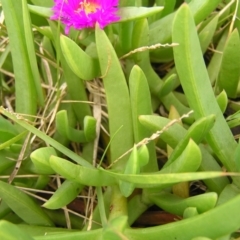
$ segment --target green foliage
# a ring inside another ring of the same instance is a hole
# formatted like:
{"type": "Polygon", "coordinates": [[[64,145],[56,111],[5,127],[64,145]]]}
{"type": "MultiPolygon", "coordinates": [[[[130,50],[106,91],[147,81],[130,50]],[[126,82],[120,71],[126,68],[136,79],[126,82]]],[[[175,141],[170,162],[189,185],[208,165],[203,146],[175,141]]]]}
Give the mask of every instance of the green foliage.
{"type": "Polygon", "coordinates": [[[53,226],[53,224],[51,221],[40,206],[33,201],[30,197],[15,187],[3,182],[0,182],[0,193],[1,199],[5,201],[10,208],[23,220],[27,223],[31,225],[53,226]]]}
{"type": "Polygon", "coordinates": [[[65,58],[68,64],[74,73],[79,77],[84,80],[91,80],[94,78],[99,76],[99,64],[97,60],[92,58],[85,53],[75,42],[68,38],[64,36],[60,36],[60,43],[64,58],[65,58]],[[83,66],[81,67],[79,69],[79,66],[83,66]]]}
{"type": "Polygon", "coordinates": [[[59,239],[127,239],[131,240],[152,239],[182,240],[229,239],[238,239],[240,224],[240,146],[238,142],[240,119],[238,98],[240,94],[240,60],[239,19],[240,7],[238,1],[207,0],[197,1],[138,0],[120,1],[118,13],[121,19],[102,30],[97,23],[94,29],[72,30],[65,36],[61,22],[51,20],[53,1],[1,0],[1,10],[4,14],[1,30],[1,53],[0,60],[1,74],[0,141],[0,239],[48,240],[59,239]],[[180,219],[175,221],[141,223],[144,211],[151,215],[150,206],[161,209],[167,215],[180,219]],[[181,191],[188,191],[186,196],[180,195],[181,191]]]}
{"type": "Polygon", "coordinates": [[[183,88],[190,107],[194,110],[194,114],[196,119],[212,114],[216,114],[216,120],[214,126],[206,137],[207,141],[219,158],[229,171],[235,171],[236,169],[233,159],[233,154],[236,148],[236,143],[228,126],[216,101],[216,99],[213,93],[210,82],[202,56],[201,50],[193,18],[187,5],[184,5],[177,14],[173,26],[173,41],[178,42],[182,46],[178,48],[174,48],[174,57],[176,66],[181,82],[183,88]],[[188,34],[190,30],[191,35],[188,34]],[[228,143],[226,148],[226,142],[228,143]]]}

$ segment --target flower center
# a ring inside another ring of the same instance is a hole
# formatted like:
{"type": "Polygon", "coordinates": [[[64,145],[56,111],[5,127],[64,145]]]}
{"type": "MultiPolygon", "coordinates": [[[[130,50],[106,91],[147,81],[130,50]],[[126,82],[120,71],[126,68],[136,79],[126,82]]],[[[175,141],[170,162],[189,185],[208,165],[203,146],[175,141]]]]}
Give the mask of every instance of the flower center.
{"type": "Polygon", "coordinates": [[[96,12],[96,9],[100,6],[97,3],[93,2],[90,0],[84,0],[79,3],[79,7],[77,11],[83,11],[87,14],[96,12]]]}

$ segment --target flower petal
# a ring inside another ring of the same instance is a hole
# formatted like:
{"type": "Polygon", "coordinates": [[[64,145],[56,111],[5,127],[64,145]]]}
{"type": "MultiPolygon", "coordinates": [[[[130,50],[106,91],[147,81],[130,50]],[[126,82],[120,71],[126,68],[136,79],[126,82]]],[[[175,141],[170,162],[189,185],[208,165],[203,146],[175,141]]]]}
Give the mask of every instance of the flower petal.
{"type": "Polygon", "coordinates": [[[94,28],[97,22],[100,26],[102,28],[114,22],[119,20],[121,18],[117,16],[118,6],[118,0],[54,0],[54,5],[52,9],[54,13],[50,19],[55,20],[60,20],[65,26],[65,33],[68,34],[71,27],[72,27],[78,30],[85,28],[94,28]]]}

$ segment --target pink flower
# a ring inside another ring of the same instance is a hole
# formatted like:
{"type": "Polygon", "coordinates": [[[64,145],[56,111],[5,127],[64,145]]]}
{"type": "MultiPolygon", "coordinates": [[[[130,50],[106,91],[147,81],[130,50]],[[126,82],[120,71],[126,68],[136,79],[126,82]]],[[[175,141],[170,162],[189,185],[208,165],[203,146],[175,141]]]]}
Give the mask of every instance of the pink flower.
{"type": "Polygon", "coordinates": [[[118,0],[54,0],[55,4],[52,9],[54,13],[51,19],[54,20],[60,20],[65,26],[65,33],[68,34],[71,27],[72,27],[78,30],[85,28],[94,28],[96,23],[98,23],[102,29],[107,25],[120,19],[117,15],[118,7],[117,9],[118,4],[118,0]]]}

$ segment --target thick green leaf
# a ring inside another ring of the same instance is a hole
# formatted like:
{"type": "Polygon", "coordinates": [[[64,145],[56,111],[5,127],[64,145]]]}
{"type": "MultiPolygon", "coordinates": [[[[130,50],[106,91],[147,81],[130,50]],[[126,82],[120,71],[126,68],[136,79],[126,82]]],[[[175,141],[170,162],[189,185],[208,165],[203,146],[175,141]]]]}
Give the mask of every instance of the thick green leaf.
{"type": "MultiPolygon", "coordinates": [[[[160,136],[167,144],[174,148],[174,152],[171,155],[169,160],[166,165],[168,165],[176,159],[187,145],[190,139],[194,140],[198,145],[205,138],[209,131],[213,127],[215,120],[215,115],[209,115],[211,116],[201,118],[194,123],[187,131],[181,126],[177,124],[175,124],[164,131],[160,136]],[[177,138],[181,141],[176,141],[177,138]]],[[[145,117],[144,115],[139,117],[140,122],[149,129],[154,132],[162,130],[168,124],[170,124],[170,120],[162,117],[150,115],[145,117]]]]}
{"type": "MultiPolygon", "coordinates": [[[[112,162],[118,158],[133,146],[133,134],[132,117],[130,101],[129,93],[125,77],[119,61],[114,49],[112,45],[104,31],[100,29],[98,25],[96,27],[96,42],[100,65],[104,86],[106,93],[106,97],[108,109],[109,125],[110,134],[111,138],[115,133],[117,133],[114,137],[111,142],[110,149],[111,160],[112,162]]],[[[126,161],[128,156],[126,156],[119,161],[113,167],[119,167],[123,169],[126,161]]]]}
{"type": "Polygon", "coordinates": [[[42,174],[53,174],[54,172],[54,170],[50,167],[49,160],[50,156],[53,155],[57,155],[57,153],[54,148],[50,147],[43,147],[45,148],[40,148],[36,150],[31,153],[30,157],[36,169],[35,169],[37,173],[42,174]]]}
{"type": "Polygon", "coordinates": [[[233,184],[228,184],[222,191],[219,196],[218,200],[217,205],[220,205],[232,199],[240,194],[240,189],[238,188],[233,184]]]}
{"type": "Polygon", "coordinates": [[[212,85],[215,82],[218,76],[220,69],[222,58],[222,54],[228,35],[228,29],[226,29],[221,37],[214,53],[209,64],[208,65],[207,70],[208,68],[208,74],[212,85]]]}
{"type": "Polygon", "coordinates": [[[135,20],[142,18],[145,18],[155,14],[158,13],[163,10],[163,7],[153,7],[149,8],[143,7],[123,7],[119,9],[118,14],[121,18],[119,21],[119,22],[123,22],[135,20]]]}
{"type": "Polygon", "coordinates": [[[79,183],[68,180],[65,180],[63,184],[57,189],[49,200],[43,204],[43,207],[45,207],[49,209],[57,209],[61,208],[65,206],[75,199],[78,195],[80,191],[84,188],[84,186],[79,184],[79,183]]]}
{"type": "Polygon", "coordinates": [[[176,159],[187,145],[189,140],[191,139],[195,141],[198,145],[204,139],[210,130],[214,125],[215,120],[215,116],[214,115],[210,115],[210,116],[202,118],[201,118],[192,125],[191,126],[188,130],[186,135],[184,137],[178,144],[170,156],[166,165],[168,165],[176,159]]]}
{"type": "Polygon", "coordinates": [[[202,52],[205,53],[205,52],[209,46],[209,45],[212,41],[212,39],[216,30],[218,22],[219,16],[220,15],[216,15],[200,32],[199,35],[199,39],[201,46],[202,52]]]}
{"type": "MultiPolygon", "coordinates": [[[[186,130],[179,124],[175,124],[163,132],[160,136],[165,142],[173,148],[177,148],[176,147],[180,141],[186,141],[186,136],[191,137],[191,135],[188,135],[186,130]]],[[[166,118],[155,116],[140,116],[140,122],[154,133],[162,129],[168,124],[170,123],[170,120],[166,118]]],[[[204,145],[200,145],[201,152],[203,157],[202,159],[202,163],[200,167],[200,171],[222,171],[221,167],[219,165],[214,158],[209,152],[204,145]]],[[[227,178],[219,178],[217,179],[212,179],[204,180],[207,185],[212,191],[221,192],[222,190],[229,182],[227,178]]]]}
{"type": "Polygon", "coordinates": [[[69,66],[76,75],[80,78],[84,80],[92,80],[100,75],[99,64],[97,60],[92,58],[81,49],[74,41],[67,37],[63,35],[60,38],[60,44],[62,51],[63,55],[69,66]]]}
{"type": "Polygon", "coordinates": [[[51,8],[39,6],[36,6],[28,4],[29,11],[40,16],[48,18],[51,16],[52,16],[53,12],[52,12],[51,8]]]}
{"type": "Polygon", "coordinates": [[[197,216],[191,218],[160,226],[141,229],[126,229],[125,232],[126,236],[133,240],[144,239],[153,240],[157,239],[180,240],[192,239],[194,237],[203,236],[208,237],[211,239],[216,239],[222,237],[235,231],[240,228],[240,211],[238,207],[240,203],[240,194],[232,199],[225,203],[211,210],[197,216]],[[224,217],[224,221],[220,220],[224,217]]]}
{"type": "MultiPolygon", "coordinates": [[[[240,203],[240,196],[238,196],[224,204],[205,213],[191,218],[160,226],[140,229],[136,229],[130,228],[125,229],[124,234],[128,239],[135,240],[143,239],[154,240],[159,238],[163,239],[176,240],[182,240],[191,239],[200,236],[204,236],[215,239],[226,235],[235,231],[239,228],[240,224],[240,217],[239,210],[237,210],[240,203]],[[224,215],[224,223],[218,219],[222,219],[224,215]]],[[[102,234],[102,229],[91,231],[86,231],[74,233],[63,233],[56,235],[49,235],[33,238],[36,240],[53,240],[58,239],[65,240],[72,239],[70,240],[85,239],[94,240],[102,234]]]]}
{"type": "MultiPolygon", "coordinates": [[[[20,141],[25,135],[26,137],[27,131],[25,131],[15,136],[1,144],[0,145],[0,150],[5,149],[3,148],[7,148],[9,147],[15,143],[20,141]]],[[[8,138],[9,136],[9,134],[7,133],[3,133],[1,130],[1,138],[8,138]]]]}
{"type": "Polygon", "coordinates": [[[35,182],[34,181],[34,186],[33,184],[32,188],[37,189],[45,189],[50,181],[51,179],[49,175],[39,175],[35,182]]]}
{"type": "Polygon", "coordinates": [[[139,124],[139,120],[138,119],[139,115],[148,115],[152,114],[151,98],[149,88],[148,90],[148,85],[147,80],[143,72],[138,66],[134,66],[131,71],[129,81],[130,98],[131,102],[133,121],[134,135],[134,139],[136,143],[137,143],[147,136],[149,136],[149,132],[139,124]]]}
{"type": "Polygon", "coordinates": [[[175,161],[172,162],[168,164],[165,164],[163,168],[159,171],[160,174],[165,173],[172,173],[177,172],[175,173],[184,172],[191,172],[196,171],[199,167],[201,163],[202,155],[201,157],[201,152],[199,148],[196,144],[191,138],[183,149],[182,147],[182,151],[180,152],[179,150],[179,155],[177,156],[176,157],[175,161]]]}
{"type": "MultiPolygon", "coordinates": [[[[150,25],[150,45],[153,45],[159,43],[171,43],[172,29],[173,20],[175,16],[176,12],[172,12],[174,13],[168,15],[161,19],[157,21],[156,21],[150,25]]],[[[193,14],[194,18],[196,24],[198,24],[206,18],[218,5],[221,1],[222,0],[205,0],[197,1],[199,0],[194,0],[189,3],[189,7],[191,10],[193,14]]],[[[153,61],[160,62],[167,62],[172,60],[173,58],[172,49],[170,48],[161,48],[155,50],[151,52],[151,58],[153,61]]],[[[173,39],[172,42],[176,42],[173,39]]]]}
{"type": "Polygon", "coordinates": [[[223,114],[226,110],[228,105],[228,98],[226,92],[223,90],[216,98],[218,104],[223,114]]]}
{"type": "Polygon", "coordinates": [[[45,213],[41,207],[36,203],[26,194],[20,190],[13,186],[4,182],[0,181],[0,196],[15,213],[28,224],[37,225],[49,226],[53,226],[54,225],[47,215],[45,213]]]}
{"type": "Polygon", "coordinates": [[[236,28],[231,34],[227,40],[226,44],[223,51],[222,61],[220,69],[217,83],[217,87],[218,87],[220,91],[225,90],[228,96],[232,98],[236,98],[237,94],[237,90],[239,82],[240,74],[240,64],[239,66],[240,58],[240,43],[239,34],[236,28]]]}
{"type": "MultiPolygon", "coordinates": [[[[175,17],[173,28],[173,41],[179,43],[178,47],[174,48],[174,57],[177,70],[179,77],[190,107],[194,110],[195,118],[197,119],[213,114],[216,116],[216,122],[206,138],[209,144],[226,168],[230,171],[236,171],[236,166],[233,157],[234,152],[237,145],[227,124],[217,103],[213,92],[211,86],[207,71],[204,63],[197,33],[193,17],[187,4],[184,4],[178,11],[175,17]]],[[[237,183],[240,187],[240,182],[238,179],[237,183]]]]}
{"type": "Polygon", "coordinates": [[[94,140],[96,136],[96,119],[90,116],[85,116],[83,124],[83,130],[78,130],[70,126],[69,123],[68,119],[67,112],[66,110],[62,110],[57,113],[56,118],[56,127],[59,133],[63,136],[74,142],[80,143],[84,143],[89,142],[94,140]]]}
{"type": "Polygon", "coordinates": [[[66,179],[77,182],[84,185],[91,186],[107,186],[112,185],[117,183],[116,179],[113,177],[98,169],[90,168],[85,168],[78,165],[72,163],[62,158],[51,156],[50,160],[50,164],[53,169],[59,174],[65,177],[66,179]]]}
{"type": "Polygon", "coordinates": [[[160,192],[162,193],[152,195],[151,194],[150,199],[154,201],[154,203],[164,210],[171,213],[181,216],[183,216],[184,210],[188,207],[196,207],[198,212],[202,213],[214,208],[216,204],[217,200],[217,194],[212,192],[199,195],[187,198],[181,198],[173,194],[172,194],[165,192],[160,192]]]}
{"type": "MultiPolygon", "coordinates": [[[[135,144],[146,138],[150,136],[150,132],[140,124],[139,120],[139,116],[145,114],[152,114],[151,96],[147,80],[142,70],[138,66],[134,66],[131,71],[129,79],[129,83],[130,97],[132,112],[133,126],[134,134],[134,138],[135,144]]],[[[149,161],[147,165],[143,169],[144,172],[150,172],[158,170],[158,166],[156,157],[155,146],[154,142],[150,142],[147,146],[149,153],[149,161]]]]}
{"type": "Polygon", "coordinates": [[[28,55],[28,51],[26,39],[25,32],[25,27],[31,27],[24,24],[23,18],[24,20],[23,11],[22,1],[8,0],[3,0],[1,1],[4,13],[10,44],[13,63],[14,68],[15,82],[16,92],[15,90],[16,98],[16,111],[19,113],[23,113],[32,115],[36,115],[37,99],[35,85],[33,80],[34,78],[31,68],[30,61],[30,56],[28,55]]]}
{"type": "MultiPolygon", "coordinates": [[[[133,151],[132,151],[125,168],[124,173],[125,174],[139,174],[140,172],[140,168],[147,164],[149,160],[149,156],[147,147],[145,146],[147,145],[144,145],[138,150],[136,146],[134,146],[133,151]]],[[[120,190],[122,194],[126,197],[129,197],[132,193],[135,187],[134,184],[120,181],[120,190]]]]}
{"type": "Polygon", "coordinates": [[[37,95],[37,99],[41,106],[45,105],[44,104],[44,98],[43,91],[41,85],[41,80],[38,67],[35,50],[34,43],[33,34],[32,29],[30,16],[28,7],[27,2],[27,0],[22,0],[22,6],[23,14],[22,12],[23,17],[24,33],[24,34],[26,41],[27,52],[30,64],[31,71],[32,73],[33,79],[29,79],[34,81],[34,83],[37,95]]]}
{"type": "Polygon", "coordinates": [[[57,141],[47,135],[41,131],[34,127],[28,123],[22,118],[19,118],[16,114],[12,113],[11,113],[2,107],[0,107],[0,112],[7,117],[17,123],[28,131],[33,133],[44,141],[46,142],[55,148],[60,152],[64,154],[76,162],[83,165],[83,166],[87,166],[91,168],[92,168],[92,165],[84,159],[66,147],[57,141]]]}
{"type": "Polygon", "coordinates": [[[53,0],[31,0],[31,2],[35,4],[35,5],[47,7],[52,7],[54,2],[53,0]]]}
{"type": "MultiPolygon", "coordinates": [[[[152,174],[122,174],[113,172],[108,170],[100,169],[96,169],[88,168],[77,165],[58,157],[52,156],[50,160],[51,167],[59,174],[63,176],[67,179],[77,182],[84,185],[93,186],[109,186],[117,184],[119,180],[125,181],[130,183],[134,183],[136,187],[144,188],[161,186],[164,184],[171,184],[178,183],[183,181],[187,181],[201,179],[206,179],[231,175],[237,176],[239,174],[233,173],[218,172],[184,173],[173,173],[169,174],[167,173],[159,174],[159,172],[152,174]]],[[[191,148],[188,152],[192,152],[191,148]]],[[[199,153],[196,154],[199,155],[199,153]]]]}
{"type": "MultiPolygon", "coordinates": [[[[17,224],[18,228],[35,238],[35,237],[40,236],[49,236],[49,235],[53,236],[54,234],[57,235],[61,234],[62,233],[68,233],[79,232],[79,230],[75,229],[70,229],[64,228],[57,226],[59,227],[52,227],[38,226],[23,224],[17,224]]],[[[77,222],[76,226],[79,227],[79,225],[80,219],[77,217],[78,222],[77,222]]],[[[72,218],[69,219],[72,221],[72,218]]],[[[64,218],[63,220],[65,220],[64,218]]]]}
{"type": "Polygon", "coordinates": [[[199,215],[199,214],[196,207],[189,207],[185,209],[183,215],[183,219],[191,218],[199,215]]]}
{"type": "MultiPolygon", "coordinates": [[[[158,94],[159,90],[162,86],[163,82],[159,77],[157,73],[153,69],[150,61],[149,54],[149,49],[144,51],[135,53],[133,56],[135,63],[140,66],[144,73],[148,82],[149,88],[151,93],[153,109],[154,111],[159,105],[159,99],[163,103],[166,109],[170,109],[171,105],[175,106],[180,114],[188,113],[191,110],[185,106],[176,98],[172,92],[171,92],[166,96],[163,97],[158,94]]],[[[135,49],[143,47],[149,46],[149,34],[148,23],[147,19],[142,19],[144,20],[139,21],[134,25],[132,41],[132,48],[135,49]]],[[[193,117],[189,117],[189,122],[193,122],[193,117]]]]}
{"type": "MultiPolygon", "coordinates": [[[[149,54],[149,50],[145,48],[145,51],[140,51],[136,52],[133,56],[134,61],[143,71],[145,75],[148,82],[149,88],[153,96],[157,94],[157,89],[156,89],[159,84],[161,84],[161,81],[157,74],[153,69],[150,62],[149,54]]],[[[136,49],[143,48],[149,45],[149,30],[148,23],[147,19],[143,19],[138,21],[137,21],[133,28],[132,45],[132,50],[136,49]]]]}
{"type": "Polygon", "coordinates": [[[34,240],[31,236],[26,233],[16,226],[16,225],[6,221],[2,220],[1,222],[0,220],[0,238],[3,240],[34,240]]]}
{"type": "MultiPolygon", "coordinates": [[[[200,147],[202,155],[202,163],[199,168],[198,171],[202,172],[209,171],[222,171],[221,165],[217,162],[215,158],[209,152],[207,147],[201,144],[200,147]]],[[[226,185],[230,183],[230,178],[226,177],[221,177],[223,178],[205,179],[204,182],[209,190],[217,193],[220,194],[226,185]]]]}
{"type": "Polygon", "coordinates": [[[72,105],[72,107],[75,113],[77,120],[82,128],[83,124],[85,116],[91,116],[92,113],[90,105],[85,103],[88,99],[87,92],[86,92],[84,80],[82,80],[75,74],[73,72],[66,61],[66,60],[62,53],[60,56],[61,65],[63,69],[63,73],[64,81],[66,81],[68,89],[68,93],[70,97],[71,100],[76,101],[72,105]]]}
{"type": "Polygon", "coordinates": [[[167,1],[163,0],[165,1],[159,0],[154,1],[157,3],[155,4],[159,6],[163,5],[163,1],[164,3],[164,8],[162,12],[161,13],[161,18],[172,13],[174,10],[176,4],[176,0],[167,1]]]}
{"type": "Polygon", "coordinates": [[[173,74],[169,76],[163,83],[158,92],[159,99],[160,98],[161,98],[167,95],[172,92],[175,88],[176,86],[177,78],[176,74],[173,74]]]}
{"type": "Polygon", "coordinates": [[[56,233],[54,234],[50,234],[51,232],[48,233],[47,230],[45,235],[39,236],[34,237],[34,240],[58,240],[56,239],[63,240],[75,240],[84,239],[91,240],[95,240],[102,236],[102,228],[100,229],[88,231],[82,231],[72,232],[72,231],[67,233],[67,232],[56,233]]]}

